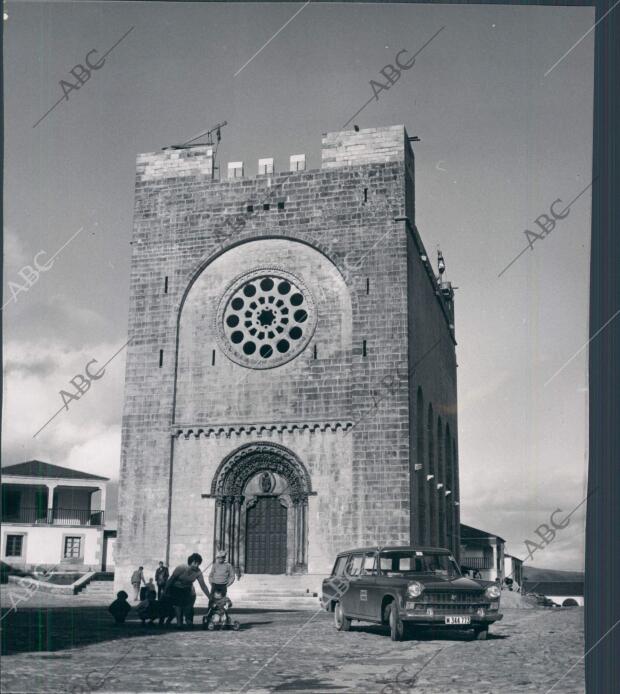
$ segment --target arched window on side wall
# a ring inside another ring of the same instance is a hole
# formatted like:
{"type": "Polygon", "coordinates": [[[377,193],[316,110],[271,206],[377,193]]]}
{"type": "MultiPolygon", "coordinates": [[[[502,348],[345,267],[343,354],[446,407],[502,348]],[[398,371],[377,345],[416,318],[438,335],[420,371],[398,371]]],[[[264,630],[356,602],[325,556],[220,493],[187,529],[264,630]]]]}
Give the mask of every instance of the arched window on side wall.
{"type": "Polygon", "coordinates": [[[418,468],[415,473],[415,477],[417,485],[417,496],[418,542],[421,544],[428,544],[428,519],[427,486],[426,480],[427,468],[425,464],[424,415],[424,400],[422,388],[418,386],[417,395],[416,426],[416,461],[418,468]]]}
{"type": "Polygon", "coordinates": [[[430,402],[428,406],[427,423],[427,454],[428,459],[427,470],[427,476],[433,476],[426,483],[429,496],[429,513],[430,539],[431,545],[436,546],[438,542],[438,519],[437,496],[437,473],[435,455],[435,443],[434,432],[435,426],[433,408],[430,402]]]}
{"type": "Polygon", "coordinates": [[[452,436],[452,459],[453,481],[453,487],[452,494],[453,500],[454,546],[453,551],[460,557],[460,505],[459,466],[456,439],[452,436]]]}
{"type": "Polygon", "coordinates": [[[438,416],[437,421],[437,486],[436,484],[438,507],[438,544],[442,547],[447,547],[446,532],[446,518],[445,487],[446,489],[445,478],[444,441],[442,419],[438,416]],[[441,485],[438,489],[438,485],[441,485]]]}
{"type": "Polygon", "coordinates": [[[449,425],[446,425],[445,432],[445,443],[444,447],[445,453],[446,481],[446,492],[451,492],[445,497],[446,507],[446,517],[447,529],[446,527],[448,547],[453,553],[455,552],[454,545],[454,490],[454,479],[452,453],[452,445],[450,429],[449,425]]]}

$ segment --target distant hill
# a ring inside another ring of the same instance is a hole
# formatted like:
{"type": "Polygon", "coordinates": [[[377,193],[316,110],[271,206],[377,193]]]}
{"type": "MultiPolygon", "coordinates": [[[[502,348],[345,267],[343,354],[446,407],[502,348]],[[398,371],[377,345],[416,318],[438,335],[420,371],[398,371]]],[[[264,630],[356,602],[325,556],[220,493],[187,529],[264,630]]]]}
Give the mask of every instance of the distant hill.
{"type": "Polygon", "coordinates": [[[528,582],[552,582],[556,581],[567,582],[575,582],[584,581],[584,572],[576,571],[568,571],[539,568],[525,565],[523,568],[524,579],[528,582]]]}

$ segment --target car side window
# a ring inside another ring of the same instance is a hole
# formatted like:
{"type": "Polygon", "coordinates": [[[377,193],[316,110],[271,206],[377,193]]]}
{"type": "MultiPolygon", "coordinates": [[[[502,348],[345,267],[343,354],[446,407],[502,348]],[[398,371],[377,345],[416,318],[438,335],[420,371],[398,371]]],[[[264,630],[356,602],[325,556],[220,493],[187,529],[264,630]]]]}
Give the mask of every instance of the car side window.
{"type": "Polygon", "coordinates": [[[398,570],[401,571],[410,571],[413,569],[412,564],[412,558],[410,557],[400,557],[399,565],[398,570]]]}
{"type": "Polygon", "coordinates": [[[362,573],[363,575],[370,576],[375,575],[376,563],[376,553],[367,553],[364,558],[362,573]]]}
{"type": "Polygon", "coordinates": [[[349,562],[347,566],[347,571],[348,575],[353,576],[359,576],[361,572],[362,565],[363,559],[363,555],[359,554],[351,555],[349,562]]]}
{"type": "Polygon", "coordinates": [[[332,576],[340,576],[344,575],[345,567],[347,563],[348,556],[343,556],[338,558],[335,564],[332,572],[332,576]]]}

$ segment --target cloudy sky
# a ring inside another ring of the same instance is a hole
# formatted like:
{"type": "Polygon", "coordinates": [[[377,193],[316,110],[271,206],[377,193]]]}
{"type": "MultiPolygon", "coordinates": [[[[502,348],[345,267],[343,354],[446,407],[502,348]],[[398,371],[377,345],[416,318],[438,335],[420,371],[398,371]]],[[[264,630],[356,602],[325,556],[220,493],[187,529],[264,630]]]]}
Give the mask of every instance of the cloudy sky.
{"type": "MultiPolygon", "coordinates": [[[[448,267],[447,276],[456,285],[462,521],[503,535],[512,554],[525,556],[525,542],[556,508],[570,512],[585,496],[587,449],[587,350],[583,350],[563,368],[587,340],[590,191],[586,190],[551,234],[537,242],[498,278],[499,273],[528,244],[524,232],[559,197],[566,205],[591,182],[593,32],[555,65],[594,22],[592,8],[281,3],[9,3],[5,11],[5,164],[3,465],[34,458],[118,478],[124,362],[122,350],[80,400],[71,401],[35,438],[34,434],[64,405],[60,394],[93,358],[106,363],[127,340],[128,283],[135,155],[187,139],[225,119],[219,163],[242,159],[253,172],[258,157],[274,156],[278,170],[284,170],[290,154],[306,152],[309,168],[320,166],[320,133],[339,130],[372,95],[370,83],[402,48],[414,53],[441,28],[445,27],[417,58],[415,66],[354,118],[361,127],[402,124],[422,141],[416,144],[417,223],[431,256],[440,243],[448,267]],[[103,65],[64,100],[61,80],[76,82],[70,71],[90,54],[91,65],[113,46],[103,65]],[[25,265],[43,264],[62,247],[49,268],[28,288],[18,273],[25,265]]],[[[571,569],[582,568],[584,505],[551,544],[532,559],[535,565],[571,569]]]]}

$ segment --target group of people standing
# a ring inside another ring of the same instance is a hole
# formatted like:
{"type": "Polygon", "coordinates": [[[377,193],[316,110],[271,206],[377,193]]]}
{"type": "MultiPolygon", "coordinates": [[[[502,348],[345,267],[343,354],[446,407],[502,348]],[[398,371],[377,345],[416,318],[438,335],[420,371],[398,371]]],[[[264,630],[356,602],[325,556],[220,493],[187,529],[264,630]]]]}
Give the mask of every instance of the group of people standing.
{"type": "MultiPolygon", "coordinates": [[[[170,576],[167,566],[161,560],[155,574],[155,584],[152,578],[146,581],[143,566],[138,567],[131,576],[131,582],[134,594],[133,599],[140,602],[137,607],[138,614],[144,623],[147,618],[152,623],[157,616],[162,624],[165,618],[168,624],[175,616],[179,627],[184,623],[193,625],[193,609],[196,598],[194,583],[196,581],[211,603],[213,593],[218,593],[218,597],[227,595],[227,588],[235,581],[235,574],[232,565],[226,561],[226,552],[221,550],[216,553],[216,557],[208,577],[211,588],[211,592],[205,582],[203,572],[200,568],[202,557],[196,552],[188,557],[187,563],[177,566],[170,576]]],[[[127,602],[127,594],[121,590],[109,609],[118,623],[117,613],[120,618],[120,622],[124,622],[130,608],[127,602]]]]}
{"type": "Polygon", "coordinates": [[[166,584],[169,578],[169,572],[168,568],[161,560],[155,574],[155,585],[152,578],[147,582],[144,576],[144,566],[139,566],[133,573],[131,577],[131,582],[134,594],[132,599],[135,601],[143,600],[147,592],[156,592],[156,600],[160,600],[165,590],[166,584]]]}

